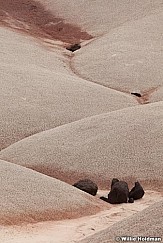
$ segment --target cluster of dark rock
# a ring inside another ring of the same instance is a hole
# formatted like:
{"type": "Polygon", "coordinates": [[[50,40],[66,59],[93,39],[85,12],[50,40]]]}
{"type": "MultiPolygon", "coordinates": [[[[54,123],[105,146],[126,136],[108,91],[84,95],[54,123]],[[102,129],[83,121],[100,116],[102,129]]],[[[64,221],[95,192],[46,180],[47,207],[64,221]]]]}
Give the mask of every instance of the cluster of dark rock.
{"type": "MultiPolygon", "coordinates": [[[[120,181],[116,178],[113,178],[111,185],[111,189],[108,195],[108,198],[104,197],[100,197],[100,199],[104,201],[112,204],[127,203],[127,202],[132,203],[135,201],[133,200],[137,200],[143,197],[145,192],[143,188],[138,181],[136,183],[135,181],[135,186],[129,192],[128,184],[124,181],[120,181]]],[[[81,180],[74,184],[73,186],[94,196],[96,195],[98,190],[98,186],[95,183],[88,179],[84,179],[86,180],[81,180]]]]}
{"type": "MultiPolygon", "coordinates": [[[[113,179],[111,185],[111,190],[108,195],[108,196],[109,197],[104,200],[112,204],[121,203],[127,203],[128,200],[129,190],[127,183],[123,181],[119,181],[118,179],[114,178],[113,179]]],[[[102,201],[104,198],[105,197],[101,197],[102,201]]]]}
{"type": "Polygon", "coordinates": [[[111,185],[111,189],[108,195],[108,198],[103,197],[99,198],[107,202],[112,204],[125,203],[130,202],[128,203],[133,203],[135,199],[136,200],[137,200],[143,197],[145,192],[144,191],[144,190],[138,181],[136,183],[135,181],[135,186],[129,191],[128,185],[125,181],[121,181],[117,180],[119,179],[113,178],[111,185]]]}

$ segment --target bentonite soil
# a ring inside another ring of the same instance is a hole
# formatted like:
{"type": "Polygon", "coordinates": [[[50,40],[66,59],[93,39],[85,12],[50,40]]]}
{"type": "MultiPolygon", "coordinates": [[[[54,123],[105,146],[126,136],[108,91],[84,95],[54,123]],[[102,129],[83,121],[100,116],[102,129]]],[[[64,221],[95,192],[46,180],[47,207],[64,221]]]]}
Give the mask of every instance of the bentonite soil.
{"type": "Polygon", "coordinates": [[[9,1],[4,0],[0,0],[0,20],[1,24],[13,28],[18,29],[18,30],[29,34],[33,36],[38,37],[61,40],[67,43],[77,43],[81,40],[88,40],[93,37],[86,32],[81,30],[81,28],[79,27],[65,22],[64,19],[56,17],[48,10],[37,1],[15,0],[16,1],[8,0],[9,1]]]}

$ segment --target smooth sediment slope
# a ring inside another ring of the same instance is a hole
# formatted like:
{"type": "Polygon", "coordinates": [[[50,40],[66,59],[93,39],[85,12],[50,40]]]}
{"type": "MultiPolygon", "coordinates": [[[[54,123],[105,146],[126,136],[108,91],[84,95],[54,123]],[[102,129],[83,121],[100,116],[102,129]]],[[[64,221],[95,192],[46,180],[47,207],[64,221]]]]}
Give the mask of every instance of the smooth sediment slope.
{"type": "Polygon", "coordinates": [[[69,1],[65,0],[39,0],[43,5],[53,13],[59,17],[63,17],[66,21],[70,23],[74,23],[86,30],[93,35],[100,35],[105,33],[118,26],[119,26],[128,21],[134,20],[150,14],[156,9],[162,7],[162,0],[137,0],[133,2],[126,0],[105,0],[101,1],[101,0],[90,1],[84,0],[80,1],[72,0],[69,1]]]}
{"type": "MultiPolygon", "coordinates": [[[[132,21],[112,30],[102,37],[87,45],[78,52],[76,54],[72,63],[73,70],[81,77],[108,87],[126,92],[138,92],[145,96],[146,94],[146,102],[150,101],[150,96],[160,88],[163,84],[163,61],[162,63],[163,55],[162,49],[163,43],[162,36],[163,8],[161,8],[152,14],[136,21],[132,21]],[[147,100],[147,95],[149,96],[147,100]]],[[[159,94],[159,99],[163,101],[163,92],[161,96],[159,94]]],[[[151,101],[158,101],[157,96],[151,101]]]]}
{"type": "MultiPolygon", "coordinates": [[[[140,212],[132,216],[131,217],[117,223],[111,227],[84,240],[80,241],[80,243],[88,243],[92,242],[97,243],[116,242],[115,238],[118,242],[122,240],[115,237],[127,236],[136,237],[138,236],[155,237],[163,238],[163,213],[162,215],[163,207],[163,201],[160,201],[147,208],[140,212]]],[[[156,241],[159,242],[161,241],[156,241]]]]}
{"type": "Polygon", "coordinates": [[[150,99],[151,102],[159,102],[157,101],[163,100],[163,87],[160,87],[157,91],[153,93],[151,98],[150,99]]]}
{"type": "Polygon", "coordinates": [[[15,225],[25,223],[33,223],[41,221],[54,220],[67,219],[79,217],[84,215],[91,214],[98,212],[102,207],[100,203],[95,199],[91,196],[65,183],[50,177],[41,174],[17,165],[12,164],[5,161],[0,160],[0,173],[1,189],[0,212],[0,225],[15,225]]]}
{"type": "MultiPolygon", "coordinates": [[[[143,199],[135,201],[134,204],[130,204],[110,205],[110,208],[102,211],[94,215],[82,217],[77,219],[73,219],[57,221],[41,222],[34,224],[29,224],[24,226],[2,227],[0,229],[0,237],[3,243],[36,243],[72,243],[77,242],[90,236],[94,237],[93,235],[111,227],[116,223],[122,221],[127,218],[136,213],[143,210],[153,204],[162,200],[163,196],[159,192],[148,190],[144,195],[143,199]]],[[[104,195],[108,193],[107,191],[99,191],[99,195],[104,195]]],[[[92,242],[89,237],[90,242],[92,242]]]]}
{"type": "Polygon", "coordinates": [[[90,116],[103,113],[122,108],[137,105],[134,98],[122,93],[110,90],[101,86],[93,84],[75,76],[68,67],[66,58],[62,56],[61,50],[56,48],[55,51],[49,51],[37,43],[32,39],[17,34],[4,28],[0,28],[0,48],[1,52],[0,65],[0,85],[1,83],[0,98],[1,106],[0,111],[1,135],[0,150],[8,146],[13,143],[31,135],[51,128],[90,116]]]}
{"type": "Polygon", "coordinates": [[[127,180],[133,184],[136,180],[140,180],[150,189],[153,187],[158,188],[162,185],[163,163],[162,137],[163,135],[163,102],[156,102],[156,103],[124,109],[84,119],[49,130],[35,135],[16,143],[1,151],[0,158],[35,170],[70,183],[74,183],[78,179],[85,177],[92,179],[104,188],[108,188],[109,182],[114,177],[127,180]]]}

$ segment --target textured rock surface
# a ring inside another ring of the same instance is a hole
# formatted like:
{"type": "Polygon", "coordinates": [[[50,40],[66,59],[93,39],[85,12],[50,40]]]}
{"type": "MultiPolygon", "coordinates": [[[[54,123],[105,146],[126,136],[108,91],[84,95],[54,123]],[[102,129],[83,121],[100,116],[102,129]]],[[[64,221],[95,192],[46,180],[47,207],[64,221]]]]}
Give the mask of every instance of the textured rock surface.
{"type": "Polygon", "coordinates": [[[97,194],[98,188],[97,184],[96,184],[92,181],[88,179],[84,179],[82,180],[81,180],[75,183],[73,186],[81,190],[90,194],[94,196],[97,194]]]}
{"type": "Polygon", "coordinates": [[[108,202],[112,204],[125,203],[127,203],[128,200],[129,190],[127,183],[123,181],[115,181],[117,182],[112,183],[111,191],[109,192],[108,197],[108,202]]]}
{"type": "Polygon", "coordinates": [[[139,182],[135,182],[135,186],[133,187],[129,193],[129,198],[133,198],[135,200],[139,199],[143,197],[145,192],[144,191],[143,187],[141,186],[139,182]]]}

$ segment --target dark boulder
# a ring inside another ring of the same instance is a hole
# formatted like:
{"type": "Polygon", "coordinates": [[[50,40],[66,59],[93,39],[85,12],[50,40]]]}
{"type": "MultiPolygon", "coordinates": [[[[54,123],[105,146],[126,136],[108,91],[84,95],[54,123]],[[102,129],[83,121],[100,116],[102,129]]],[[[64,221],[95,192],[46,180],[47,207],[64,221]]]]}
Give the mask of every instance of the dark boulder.
{"type": "Polygon", "coordinates": [[[95,183],[88,179],[83,179],[85,180],[81,180],[75,183],[73,186],[81,190],[90,194],[94,196],[97,194],[98,188],[98,187],[95,183]]]}
{"type": "Polygon", "coordinates": [[[133,187],[129,193],[129,198],[133,198],[135,200],[139,199],[143,197],[145,192],[144,191],[142,187],[138,181],[136,183],[135,181],[135,186],[133,187]]]}
{"type": "Polygon", "coordinates": [[[72,45],[68,46],[70,47],[66,47],[66,49],[72,52],[73,52],[81,48],[81,45],[79,44],[74,44],[72,45]]]}
{"type": "Polygon", "coordinates": [[[126,182],[122,181],[117,181],[117,183],[114,179],[114,182],[112,184],[111,190],[109,194],[108,195],[108,202],[112,204],[127,203],[128,199],[129,191],[128,184],[126,182]]]}

